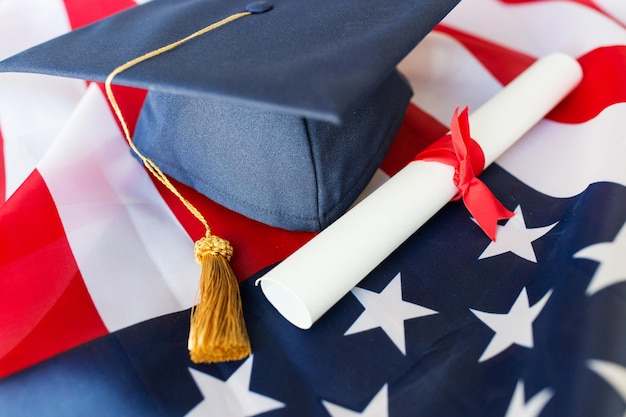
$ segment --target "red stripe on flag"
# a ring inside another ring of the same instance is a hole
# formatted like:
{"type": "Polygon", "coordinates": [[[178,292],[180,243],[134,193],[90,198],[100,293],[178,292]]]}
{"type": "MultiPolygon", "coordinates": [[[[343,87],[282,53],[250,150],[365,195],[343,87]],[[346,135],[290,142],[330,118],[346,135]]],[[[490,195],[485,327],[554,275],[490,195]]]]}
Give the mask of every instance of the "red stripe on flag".
{"type": "Polygon", "coordinates": [[[94,22],[107,16],[136,5],[133,0],[104,0],[96,2],[92,1],[87,5],[84,0],[64,0],[64,2],[70,23],[72,29],[76,29],[94,22]]]}
{"type": "Polygon", "coordinates": [[[54,202],[44,181],[38,172],[34,171],[22,185],[2,207],[0,213],[0,289],[0,376],[22,369],[70,348],[108,333],[90,298],[73,256],[54,202]]]}
{"type": "MultiPolygon", "coordinates": [[[[591,0],[566,0],[572,3],[578,4],[582,6],[587,7],[603,15],[617,23],[622,26],[624,26],[621,22],[615,19],[615,18],[605,11],[591,0]]],[[[503,3],[513,4],[534,3],[544,3],[548,1],[556,1],[554,0],[499,0],[503,3]]],[[[555,0],[558,1],[564,1],[562,0],[555,0]]]]}
{"type": "MultiPolygon", "coordinates": [[[[626,101],[626,86],[623,81],[626,70],[626,45],[616,45],[595,49],[577,59],[583,68],[583,78],[580,85],[551,112],[545,118],[562,123],[576,124],[586,122],[594,118],[603,110],[610,105],[626,101]]],[[[480,62],[501,84],[506,85],[535,61],[535,58],[523,54],[503,47],[485,40],[439,24],[436,29],[453,37],[472,53],[480,62]]]]}
{"type": "Polygon", "coordinates": [[[6,193],[6,171],[5,164],[4,145],[4,141],[1,129],[0,130],[0,204],[4,202],[7,198],[6,193]]]}
{"type": "MultiPolygon", "coordinates": [[[[553,0],[498,0],[504,3],[512,4],[533,3],[544,3],[548,1],[555,1],[553,0]]],[[[579,4],[593,9],[597,11],[601,10],[590,0],[566,0],[574,3],[579,4]]],[[[564,0],[557,0],[562,1],[564,0]]]]}
{"type": "Polygon", "coordinates": [[[581,123],[591,120],[607,107],[617,103],[626,102],[626,84],[624,80],[626,72],[626,46],[621,45],[596,48],[578,59],[583,69],[583,78],[580,85],[547,116],[551,119],[563,123],[581,123]]]}

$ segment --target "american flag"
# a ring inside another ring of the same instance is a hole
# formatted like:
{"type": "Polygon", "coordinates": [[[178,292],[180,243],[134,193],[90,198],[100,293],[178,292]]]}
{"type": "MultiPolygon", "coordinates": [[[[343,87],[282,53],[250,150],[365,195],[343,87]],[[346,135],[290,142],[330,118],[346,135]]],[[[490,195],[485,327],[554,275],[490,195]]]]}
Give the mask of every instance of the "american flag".
{"type": "MultiPolygon", "coordinates": [[[[250,221],[186,189],[192,200],[208,217],[217,234],[230,240],[237,251],[232,265],[240,278],[244,310],[255,354],[242,361],[210,365],[191,364],[187,351],[188,319],[200,271],[191,254],[194,241],[204,230],[132,159],[98,84],[33,75],[0,74],[0,415],[12,416],[378,416],[492,416],[496,417],[626,416],[626,129],[626,3],[620,0],[523,1],[507,0],[465,0],[399,65],[416,92],[403,125],[377,177],[392,176],[421,149],[444,133],[454,108],[460,104],[476,109],[540,56],[560,50],[577,58],[585,71],[583,81],[575,91],[480,177],[515,216],[499,225],[497,241],[491,242],[471,219],[462,203],[450,202],[309,330],[296,329],[276,312],[253,281],[312,237],[310,233],[287,232],[250,221]]],[[[134,4],[129,0],[65,1],[3,0],[0,9],[1,58],[134,4]]],[[[145,92],[121,87],[117,95],[127,115],[137,115],[145,92]]]]}

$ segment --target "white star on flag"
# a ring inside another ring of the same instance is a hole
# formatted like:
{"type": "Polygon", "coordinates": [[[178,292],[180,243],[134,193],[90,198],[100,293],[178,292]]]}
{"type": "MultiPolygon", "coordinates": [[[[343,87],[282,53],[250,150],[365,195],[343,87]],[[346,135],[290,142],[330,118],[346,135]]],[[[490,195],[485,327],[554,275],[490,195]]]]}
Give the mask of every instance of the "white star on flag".
{"type": "MultiPolygon", "coordinates": [[[[606,381],[618,393],[626,404],[626,368],[620,365],[606,361],[594,359],[587,361],[587,366],[606,381]]],[[[623,416],[626,417],[626,409],[623,416]]]]}
{"type": "Polygon", "coordinates": [[[487,347],[479,359],[479,362],[483,362],[499,354],[514,344],[525,347],[532,348],[534,343],[532,325],[534,321],[541,312],[551,295],[553,290],[548,291],[537,303],[530,307],[526,289],[524,286],[508,313],[503,314],[484,312],[472,309],[469,310],[483,322],[493,330],[495,334],[487,347]]]}
{"type": "Polygon", "coordinates": [[[323,405],[331,416],[332,417],[355,417],[359,416],[364,417],[388,417],[388,387],[386,383],[370,402],[362,412],[354,411],[324,400],[322,400],[323,405]]]}
{"type": "Polygon", "coordinates": [[[602,242],[591,245],[581,250],[574,254],[574,258],[580,258],[593,260],[599,263],[597,270],[594,275],[587,288],[586,293],[590,296],[607,287],[626,280],[626,261],[624,257],[626,253],[626,225],[623,225],[613,242],[602,242]]]}
{"type": "Polygon", "coordinates": [[[523,381],[519,380],[516,385],[516,387],[507,410],[505,417],[538,417],[541,413],[546,405],[555,393],[551,389],[546,388],[536,394],[530,399],[526,401],[524,385],[523,381]]]}
{"type": "Polygon", "coordinates": [[[401,273],[398,273],[380,293],[357,287],[351,290],[365,309],[345,333],[344,336],[361,332],[380,327],[394,343],[402,353],[406,355],[404,324],[405,320],[436,314],[436,311],[402,300],[401,273]]]}
{"type": "Polygon", "coordinates": [[[547,234],[558,222],[554,223],[550,225],[536,228],[527,228],[521,207],[518,205],[514,211],[515,215],[504,224],[497,226],[497,236],[496,241],[491,242],[481,254],[478,259],[483,259],[510,252],[522,258],[535,263],[537,262],[536,255],[531,243],[547,234]]]}
{"type": "Polygon", "coordinates": [[[251,417],[272,410],[284,407],[285,404],[263,395],[250,391],[249,388],[252,371],[253,356],[251,356],[225,381],[191,368],[188,369],[205,399],[193,408],[186,416],[191,417],[221,417],[225,416],[238,417],[251,417]]]}

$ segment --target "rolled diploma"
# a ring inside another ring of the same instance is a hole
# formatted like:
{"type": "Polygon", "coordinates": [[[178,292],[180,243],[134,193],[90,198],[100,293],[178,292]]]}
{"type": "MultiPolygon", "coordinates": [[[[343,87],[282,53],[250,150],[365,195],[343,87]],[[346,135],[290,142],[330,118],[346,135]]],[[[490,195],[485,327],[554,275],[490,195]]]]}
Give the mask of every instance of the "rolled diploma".
{"type": "MultiPolygon", "coordinates": [[[[257,281],[268,300],[284,317],[297,327],[307,329],[369,273],[456,195],[457,189],[453,182],[454,168],[438,162],[414,161],[409,164],[357,205],[257,281]]],[[[471,137],[480,144],[485,156],[485,168],[539,121],[579,83],[582,77],[582,71],[577,61],[566,54],[554,53],[538,60],[485,104],[471,114],[469,120],[471,137]]]]}

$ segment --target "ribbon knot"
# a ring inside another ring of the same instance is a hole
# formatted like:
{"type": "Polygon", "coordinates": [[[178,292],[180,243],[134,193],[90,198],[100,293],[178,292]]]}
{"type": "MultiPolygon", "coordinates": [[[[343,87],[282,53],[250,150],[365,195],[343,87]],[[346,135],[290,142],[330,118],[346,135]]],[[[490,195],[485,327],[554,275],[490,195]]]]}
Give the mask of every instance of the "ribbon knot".
{"type": "Polygon", "coordinates": [[[220,255],[230,261],[233,254],[233,249],[229,242],[229,241],[214,235],[207,233],[206,236],[195,242],[194,249],[195,256],[198,263],[202,263],[203,257],[208,255],[215,256],[220,255]]]}
{"type": "Polygon", "coordinates": [[[500,203],[486,185],[477,177],[483,171],[485,162],[484,154],[479,144],[470,137],[468,111],[467,106],[459,115],[457,106],[450,125],[450,132],[436,141],[416,156],[414,160],[435,161],[451,166],[455,169],[453,180],[458,191],[453,200],[462,199],[466,207],[483,231],[489,236],[492,241],[496,241],[497,221],[510,218],[515,215],[500,203]]]}

